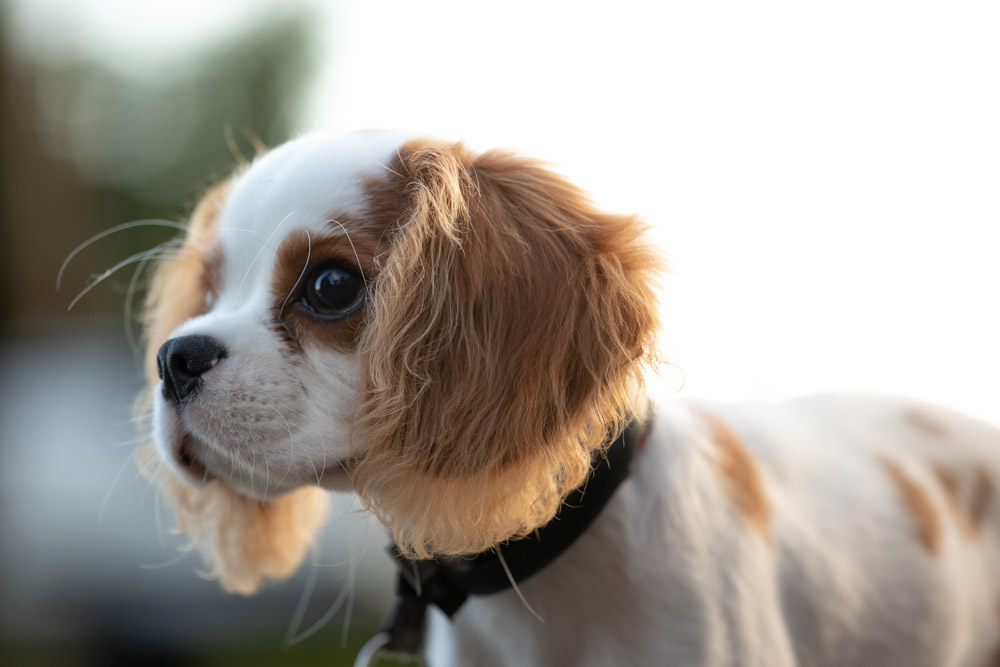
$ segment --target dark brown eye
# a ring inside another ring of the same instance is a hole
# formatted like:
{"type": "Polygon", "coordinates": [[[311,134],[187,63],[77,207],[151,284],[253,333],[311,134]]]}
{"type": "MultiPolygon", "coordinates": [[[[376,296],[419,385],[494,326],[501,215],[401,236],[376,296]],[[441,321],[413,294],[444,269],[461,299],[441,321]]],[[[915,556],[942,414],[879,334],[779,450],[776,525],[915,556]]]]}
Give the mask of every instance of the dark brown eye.
{"type": "Polygon", "coordinates": [[[307,308],[317,315],[327,318],[335,319],[343,317],[358,310],[365,301],[366,286],[363,278],[359,272],[338,264],[324,264],[313,270],[307,278],[303,300],[307,308]]]}

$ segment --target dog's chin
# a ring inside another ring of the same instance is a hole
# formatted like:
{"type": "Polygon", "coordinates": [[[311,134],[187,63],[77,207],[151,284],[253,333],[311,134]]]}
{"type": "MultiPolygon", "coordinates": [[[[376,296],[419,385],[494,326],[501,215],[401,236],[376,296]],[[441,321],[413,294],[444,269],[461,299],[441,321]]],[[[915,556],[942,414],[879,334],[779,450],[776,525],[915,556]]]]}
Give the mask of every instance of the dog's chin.
{"type": "Polygon", "coordinates": [[[174,462],[188,480],[192,480],[197,484],[202,485],[216,478],[197,454],[198,449],[194,436],[188,433],[182,433],[174,458],[174,462]]]}
{"type": "Polygon", "coordinates": [[[340,463],[328,467],[321,471],[319,478],[319,486],[324,489],[339,492],[348,492],[353,491],[353,486],[350,474],[350,462],[340,463]]]}
{"type": "Polygon", "coordinates": [[[216,478],[200,455],[200,450],[203,446],[194,436],[185,429],[175,410],[168,406],[157,396],[154,402],[153,421],[154,441],[163,461],[185,482],[196,487],[200,487],[216,478]]]}
{"type": "Polygon", "coordinates": [[[275,471],[255,465],[253,461],[243,461],[225,453],[225,448],[213,445],[191,432],[175,409],[164,402],[158,401],[154,408],[154,439],[163,461],[187,484],[199,488],[217,480],[241,495],[259,500],[271,499],[304,486],[315,485],[331,491],[347,492],[353,489],[350,476],[351,460],[328,462],[325,468],[317,471],[309,465],[309,477],[300,479],[290,470],[275,471]]]}
{"type": "MultiPolygon", "coordinates": [[[[238,462],[234,463],[216,453],[217,447],[209,447],[201,443],[201,447],[195,447],[190,455],[193,465],[187,469],[185,477],[189,480],[196,478],[195,483],[200,486],[214,480],[227,486],[240,495],[260,501],[271,500],[305,486],[318,486],[328,491],[346,492],[354,490],[347,465],[338,462],[306,478],[299,478],[285,471],[271,472],[256,470],[254,474],[250,474],[251,467],[238,462]]],[[[197,439],[192,438],[192,442],[198,443],[197,439]]]]}

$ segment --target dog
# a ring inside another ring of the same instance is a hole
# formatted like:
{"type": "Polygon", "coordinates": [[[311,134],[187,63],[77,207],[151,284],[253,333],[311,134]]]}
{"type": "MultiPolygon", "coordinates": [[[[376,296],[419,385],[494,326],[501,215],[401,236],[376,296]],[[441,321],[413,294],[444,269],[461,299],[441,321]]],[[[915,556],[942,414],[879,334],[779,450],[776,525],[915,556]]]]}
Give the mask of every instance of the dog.
{"type": "Polygon", "coordinates": [[[573,532],[523,577],[501,562],[510,585],[489,594],[463,594],[445,615],[432,603],[426,651],[431,665],[980,666],[1000,663],[1000,430],[916,401],[874,396],[822,396],[769,405],[732,405],[652,396],[644,381],[659,366],[657,289],[665,264],[638,217],[603,213],[581,191],[544,164],[508,151],[473,152],[462,144],[381,131],[308,134],[264,154],[207,193],[194,211],[180,252],[159,264],[149,292],[145,320],[149,385],[141,402],[153,415],[153,440],[140,459],[223,588],[246,594],[297,569],[322,522],[325,490],[354,491],[387,529],[401,564],[445,563],[455,572],[472,559],[495,561],[520,544],[550,545],[551,528],[573,532]],[[569,517],[579,502],[594,516],[581,523],[569,517]],[[604,468],[619,475],[610,485],[597,479],[604,468]],[[618,449],[628,446],[630,461],[615,463],[618,449]],[[639,433],[630,446],[620,444],[625,431],[639,433]]]}

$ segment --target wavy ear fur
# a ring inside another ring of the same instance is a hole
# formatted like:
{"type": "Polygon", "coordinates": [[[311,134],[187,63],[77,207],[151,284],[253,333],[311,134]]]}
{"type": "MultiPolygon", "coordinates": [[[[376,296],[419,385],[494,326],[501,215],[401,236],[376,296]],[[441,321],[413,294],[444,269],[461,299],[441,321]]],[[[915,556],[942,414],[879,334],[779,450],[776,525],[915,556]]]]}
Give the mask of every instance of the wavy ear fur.
{"type": "Polygon", "coordinates": [[[380,259],[380,272],[359,349],[367,382],[355,428],[358,462],[353,481],[366,505],[389,527],[400,550],[413,557],[471,554],[525,535],[551,520],[566,495],[586,479],[593,455],[622,426],[641,395],[643,369],[653,361],[654,337],[658,322],[653,283],[662,263],[643,238],[644,226],[634,217],[599,213],[581,191],[539,163],[506,152],[492,151],[475,157],[460,144],[412,142],[402,149],[397,170],[405,202],[388,251],[380,259]]]}
{"type": "MultiPolygon", "coordinates": [[[[263,503],[243,497],[216,480],[199,489],[182,482],[162,463],[153,443],[140,448],[136,458],[140,469],[162,492],[175,513],[178,527],[200,551],[210,576],[217,577],[225,589],[244,594],[254,593],[265,579],[283,579],[293,573],[303,559],[323,518],[324,494],[317,488],[308,487],[263,503]]],[[[152,389],[157,385],[156,351],[175,328],[185,321],[204,312],[212,262],[209,252],[216,233],[218,213],[227,194],[229,184],[225,183],[211,190],[203,199],[192,215],[184,245],[175,257],[164,260],[158,265],[147,299],[145,315],[146,348],[145,365],[148,387],[139,397],[137,413],[148,415],[151,411],[152,389]]]]}

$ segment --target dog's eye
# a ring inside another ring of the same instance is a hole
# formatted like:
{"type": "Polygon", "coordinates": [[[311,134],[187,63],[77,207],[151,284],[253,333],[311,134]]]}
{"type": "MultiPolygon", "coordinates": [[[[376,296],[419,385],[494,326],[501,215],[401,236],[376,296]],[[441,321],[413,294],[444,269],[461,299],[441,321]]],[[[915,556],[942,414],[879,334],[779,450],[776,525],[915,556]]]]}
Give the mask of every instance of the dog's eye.
{"type": "Polygon", "coordinates": [[[331,318],[339,318],[354,312],[364,303],[366,286],[363,278],[358,272],[340,265],[325,264],[312,271],[305,284],[304,302],[309,309],[319,316],[331,318]]]}

